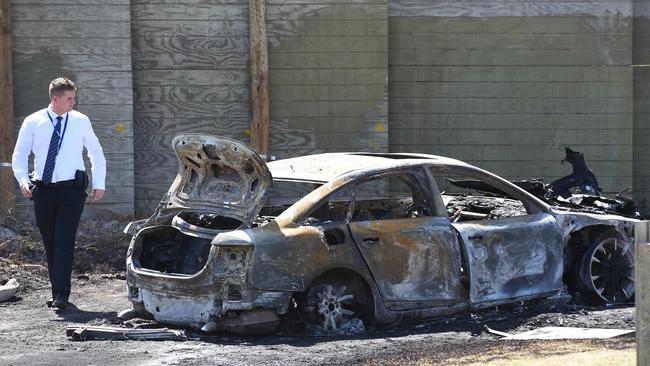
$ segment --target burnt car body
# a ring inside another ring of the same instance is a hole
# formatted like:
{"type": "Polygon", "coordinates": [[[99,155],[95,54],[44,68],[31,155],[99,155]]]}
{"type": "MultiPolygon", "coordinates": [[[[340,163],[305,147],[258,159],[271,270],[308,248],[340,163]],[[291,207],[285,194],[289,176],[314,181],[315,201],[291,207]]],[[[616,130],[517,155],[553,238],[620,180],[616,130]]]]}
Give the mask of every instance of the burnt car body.
{"type": "Polygon", "coordinates": [[[566,297],[566,287],[588,298],[611,303],[632,302],[634,294],[633,219],[615,215],[578,212],[550,205],[512,183],[486,171],[457,160],[432,155],[405,154],[331,153],[280,160],[265,164],[255,152],[242,143],[222,137],[202,135],[182,135],[172,142],[179,161],[179,172],[168,193],[149,219],[131,223],[125,230],[133,235],[127,255],[128,299],[134,304],[129,316],[152,317],[161,322],[213,331],[222,330],[238,333],[263,333],[275,330],[283,313],[293,312],[326,330],[334,330],[352,316],[379,324],[442,315],[537,298],[566,297]],[[478,191],[455,182],[471,180],[492,188],[478,191]]]}

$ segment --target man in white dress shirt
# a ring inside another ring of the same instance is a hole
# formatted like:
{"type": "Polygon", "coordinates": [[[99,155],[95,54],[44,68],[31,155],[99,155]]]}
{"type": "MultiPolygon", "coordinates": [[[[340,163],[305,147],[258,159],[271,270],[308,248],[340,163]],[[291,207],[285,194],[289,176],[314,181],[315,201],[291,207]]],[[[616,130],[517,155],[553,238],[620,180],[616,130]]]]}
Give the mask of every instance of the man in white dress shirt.
{"type": "Polygon", "coordinates": [[[92,200],[97,201],[103,198],[105,189],[106,163],[100,143],[93,131],[89,118],[83,114],[73,110],[76,94],[76,86],[71,80],[64,78],[56,78],[49,84],[49,92],[51,103],[48,107],[36,112],[25,118],[19,132],[12,159],[13,170],[23,195],[33,200],[36,221],[41,234],[47,257],[49,276],[52,288],[52,300],[47,304],[61,310],[67,308],[71,285],[71,278],[76,232],[85,202],[88,182],[82,154],[85,145],[92,165],[92,200]],[[34,169],[30,178],[28,170],[28,157],[30,152],[34,152],[34,169]]]}

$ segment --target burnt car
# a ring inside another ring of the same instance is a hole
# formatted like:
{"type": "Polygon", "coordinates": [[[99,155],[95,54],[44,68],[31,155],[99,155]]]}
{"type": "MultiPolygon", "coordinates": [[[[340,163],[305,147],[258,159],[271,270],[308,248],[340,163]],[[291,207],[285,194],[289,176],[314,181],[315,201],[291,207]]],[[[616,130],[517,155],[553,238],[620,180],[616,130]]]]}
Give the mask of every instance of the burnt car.
{"type": "Polygon", "coordinates": [[[179,162],[178,175],[151,218],[129,224],[125,231],[133,235],[127,255],[128,298],[134,306],[121,317],[151,317],[160,322],[195,328],[210,332],[267,333],[275,330],[284,314],[290,313],[326,331],[335,331],[352,318],[378,324],[443,315],[533,299],[566,299],[568,290],[587,300],[614,303],[634,301],[634,218],[574,211],[563,207],[554,207],[503,178],[458,160],[424,154],[326,153],[275,161],[267,164],[247,145],[224,137],[191,134],[174,137],[173,146],[179,162]]]}

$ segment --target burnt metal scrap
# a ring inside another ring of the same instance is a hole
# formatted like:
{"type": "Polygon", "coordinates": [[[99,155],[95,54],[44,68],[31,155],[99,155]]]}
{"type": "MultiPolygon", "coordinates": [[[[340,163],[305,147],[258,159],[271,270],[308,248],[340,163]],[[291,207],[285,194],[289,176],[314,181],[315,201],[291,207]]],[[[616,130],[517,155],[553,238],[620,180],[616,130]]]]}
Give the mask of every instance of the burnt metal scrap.
{"type": "Polygon", "coordinates": [[[454,196],[446,205],[448,209],[450,216],[454,216],[455,212],[460,209],[462,214],[467,214],[467,212],[471,212],[475,214],[475,218],[480,219],[496,219],[500,218],[521,216],[526,214],[526,209],[520,201],[507,198],[493,197],[463,196],[454,196]]]}
{"type": "Polygon", "coordinates": [[[596,178],[592,171],[588,168],[583,154],[573,150],[569,147],[565,147],[565,157],[560,163],[567,162],[571,164],[573,170],[571,174],[561,178],[549,184],[546,188],[546,192],[547,196],[552,197],[560,196],[564,198],[569,198],[572,194],[571,189],[576,188],[582,192],[589,193],[597,195],[601,191],[596,178]]]}
{"type": "Polygon", "coordinates": [[[559,197],[552,201],[556,205],[568,208],[580,210],[585,212],[602,213],[609,213],[638,219],[642,217],[638,209],[634,199],[625,195],[626,190],[618,194],[613,198],[598,195],[580,194],[575,194],[564,200],[559,197]]]}
{"type": "MultiPolygon", "coordinates": [[[[567,162],[571,164],[573,169],[571,174],[556,180],[546,185],[539,181],[543,189],[533,185],[529,191],[550,204],[586,212],[599,213],[609,213],[634,218],[642,218],[634,199],[627,195],[628,187],[612,198],[600,195],[601,191],[594,173],[587,167],[583,154],[566,146],[565,151],[565,157],[561,162],[567,162]]],[[[513,182],[523,188],[527,186],[524,182],[513,182]]]]}
{"type": "MultiPolygon", "coordinates": [[[[242,334],[274,332],[284,318],[298,318],[321,331],[339,335],[363,330],[368,323],[382,324],[450,314],[531,299],[564,297],[567,289],[590,301],[625,303],[634,300],[633,218],[613,214],[603,205],[616,203],[594,195],[547,198],[548,188],[537,180],[516,184],[463,162],[438,156],[413,154],[329,153],[264,163],[255,152],[242,143],[218,136],[180,135],[172,142],[179,159],[179,174],[151,218],[130,224],[125,230],[133,235],[127,254],[127,286],[132,309],[119,314],[123,318],[151,318],[156,321],[210,332],[221,331],[242,334]],[[584,209],[587,204],[598,209],[584,209]]],[[[581,186],[582,164],[567,184],[552,185],[554,193],[574,184],[581,186]]]]}
{"type": "MultiPolygon", "coordinates": [[[[583,154],[566,146],[565,151],[565,157],[561,162],[567,162],[571,164],[573,169],[571,174],[556,180],[546,185],[541,178],[535,178],[511,182],[552,206],[557,206],[579,211],[598,214],[614,214],[637,219],[642,218],[636,203],[627,193],[629,187],[616,194],[614,198],[601,195],[601,190],[594,174],[587,166],[583,154]]],[[[499,196],[507,197],[507,194],[480,181],[474,180],[449,180],[454,186],[468,188],[490,193],[499,196]]]]}
{"type": "Polygon", "coordinates": [[[72,339],[77,341],[94,340],[146,340],[151,341],[155,340],[160,341],[168,340],[179,341],[186,341],[187,337],[184,330],[176,330],[164,328],[152,329],[143,329],[125,328],[101,326],[70,326],[66,328],[66,335],[72,339]]]}

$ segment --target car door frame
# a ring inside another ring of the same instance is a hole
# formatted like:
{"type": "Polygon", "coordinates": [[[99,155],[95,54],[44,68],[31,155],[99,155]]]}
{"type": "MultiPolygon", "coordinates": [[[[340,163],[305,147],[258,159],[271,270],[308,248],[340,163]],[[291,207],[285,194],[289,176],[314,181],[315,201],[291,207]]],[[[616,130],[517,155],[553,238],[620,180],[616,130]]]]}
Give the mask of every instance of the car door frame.
{"type": "Polygon", "coordinates": [[[355,209],[355,189],[360,184],[376,179],[407,174],[413,178],[426,203],[430,215],[424,217],[358,221],[347,224],[353,239],[375,282],[385,304],[391,310],[420,309],[454,305],[460,302],[466,302],[466,297],[461,282],[461,243],[447,216],[438,215],[439,207],[433,194],[430,177],[423,165],[417,165],[372,174],[355,181],[347,188],[352,192],[351,210],[355,209]],[[397,250],[407,257],[407,264],[403,261],[388,259],[391,265],[389,269],[382,267],[382,262],[397,250]],[[366,243],[366,236],[371,239],[366,243]],[[425,259],[418,257],[421,253],[425,259]]]}
{"type": "Polygon", "coordinates": [[[462,245],[467,263],[470,303],[476,308],[523,299],[541,297],[556,293],[563,288],[562,278],[564,265],[563,260],[564,243],[560,228],[555,218],[532,196],[518,187],[495,175],[477,168],[461,167],[433,168],[443,171],[462,174],[481,181],[522,202],[528,214],[522,216],[485,220],[476,220],[452,223],[462,239],[462,245]],[[521,241],[528,244],[517,244],[521,241]]]}

